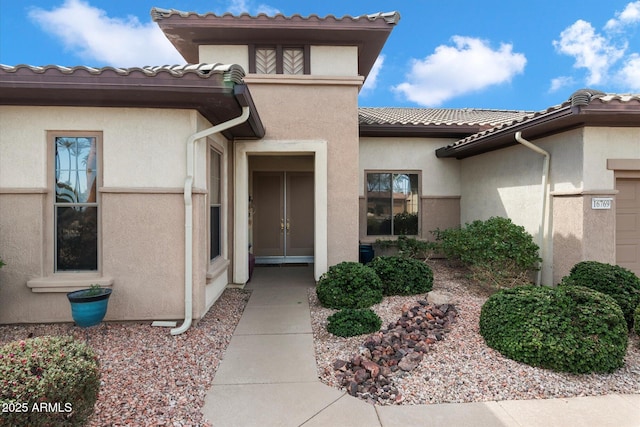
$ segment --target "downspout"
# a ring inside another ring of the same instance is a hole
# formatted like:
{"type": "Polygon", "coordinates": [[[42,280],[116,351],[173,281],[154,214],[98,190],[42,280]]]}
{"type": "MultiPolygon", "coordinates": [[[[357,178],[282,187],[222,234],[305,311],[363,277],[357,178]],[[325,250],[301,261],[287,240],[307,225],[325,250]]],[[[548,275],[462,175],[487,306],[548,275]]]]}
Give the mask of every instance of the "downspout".
{"type": "Polygon", "coordinates": [[[184,252],[185,274],[184,280],[185,296],[185,318],[183,324],[176,328],[171,329],[171,335],[178,335],[188,330],[191,325],[193,318],[193,258],[192,247],[193,241],[192,192],[195,169],[195,146],[197,141],[201,139],[223,131],[242,123],[248,120],[250,113],[250,107],[243,105],[241,115],[235,118],[196,133],[188,137],[186,145],[186,150],[187,157],[186,164],[187,174],[184,184],[185,229],[185,245],[184,252]]]}
{"type": "MultiPolygon", "coordinates": [[[[547,195],[547,186],[550,163],[550,154],[546,151],[528,141],[523,138],[519,130],[515,135],[515,140],[526,147],[544,156],[545,156],[542,173],[542,205],[541,218],[539,230],[539,243],[541,254],[541,259],[544,259],[546,242],[544,235],[546,223],[546,205],[548,196],[547,195]]],[[[539,269],[537,274],[536,283],[537,287],[541,285],[542,269],[542,262],[540,262],[539,269]]]]}

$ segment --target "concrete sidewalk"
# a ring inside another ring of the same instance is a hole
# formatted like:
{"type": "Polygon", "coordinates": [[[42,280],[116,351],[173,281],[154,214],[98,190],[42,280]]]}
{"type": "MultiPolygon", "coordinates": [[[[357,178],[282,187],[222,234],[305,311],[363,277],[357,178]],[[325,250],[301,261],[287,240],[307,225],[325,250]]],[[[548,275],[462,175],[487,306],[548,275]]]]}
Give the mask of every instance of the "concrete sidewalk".
{"type": "Polygon", "coordinates": [[[217,372],[212,388],[208,393],[203,410],[204,415],[214,426],[227,427],[237,426],[374,427],[438,426],[457,427],[590,427],[640,427],[640,394],[539,400],[405,406],[373,406],[342,391],[325,385],[319,381],[316,367],[307,291],[308,286],[314,286],[312,268],[294,266],[290,267],[257,267],[253,280],[247,286],[252,294],[217,372]]]}

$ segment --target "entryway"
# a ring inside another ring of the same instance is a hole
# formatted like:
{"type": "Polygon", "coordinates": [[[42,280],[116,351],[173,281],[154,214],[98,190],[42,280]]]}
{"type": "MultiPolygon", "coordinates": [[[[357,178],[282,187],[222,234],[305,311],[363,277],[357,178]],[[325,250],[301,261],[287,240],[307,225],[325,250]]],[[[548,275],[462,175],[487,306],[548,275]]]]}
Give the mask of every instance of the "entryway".
{"type": "Polygon", "coordinates": [[[253,253],[258,264],[314,263],[314,173],[307,171],[254,171],[252,175],[252,195],[251,200],[253,243],[253,253]]]}
{"type": "Polygon", "coordinates": [[[640,277],[640,179],[624,179],[618,178],[616,181],[616,188],[619,192],[616,197],[616,263],[621,266],[630,270],[640,277]]]}

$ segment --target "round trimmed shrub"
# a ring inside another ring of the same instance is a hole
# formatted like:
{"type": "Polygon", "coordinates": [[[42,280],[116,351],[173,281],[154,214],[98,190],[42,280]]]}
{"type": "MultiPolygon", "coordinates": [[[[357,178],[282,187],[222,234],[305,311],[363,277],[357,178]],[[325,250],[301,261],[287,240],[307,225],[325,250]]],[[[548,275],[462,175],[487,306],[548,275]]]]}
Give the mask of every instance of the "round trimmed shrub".
{"type": "Polygon", "coordinates": [[[59,337],[46,336],[24,340],[11,342],[0,348],[0,404],[10,410],[1,415],[9,425],[50,426],[84,426],[93,412],[100,385],[100,373],[98,360],[93,350],[83,343],[75,341],[72,337],[59,337]]]}
{"type": "Polygon", "coordinates": [[[429,292],[433,286],[433,274],[431,268],[423,262],[416,259],[399,256],[383,256],[381,257],[376,257],[369,265],[381,279],[383,286],[383,291],[384,295],[412,295],[429,292]]]}
{"type": "Polygon", "coordinates": [[[327,330],[334,335],[342,337],[348,337],[372,333],[379,330],[382,322],[379,316],[370,309],[344,309],[328,317],[328,321],[327,330]]]}
{"type": "Polygon", "coordinates": [[[327,272],[323,274],[318,283],[316,290],[317,295],[320,302],[323,306],[336,309],[349,308],[367,308],[382,301],[383,295],[382,290],[383,286],[381,281],[373,269],[356,262],[343,262],[329,268],[327,272]]]}
{"type": "Polygon", "coordinates": [[[629,330],[633,328],[633,322],[634,310],[640,303],[640,279],[631,271],[620,266],[592,261],[584,261],[578,263],[572,267],[570,274],[562,279],[562,285],[575,285],[584,286],[611,296],[615,300],[622,310],[629,330]]]}
{"type": "Polygon", "coordinates": [[[487,344],[509,358],[534,366],[574,373],[611,372],[623,366],[628,340],[626,324],[621,310],[611,297],[591,289],[579,286],[562,286],[557,288],[529,286],[522,286],[497,292],[486,301],[481,310],[480,321],[480,332],[487,344]]]}

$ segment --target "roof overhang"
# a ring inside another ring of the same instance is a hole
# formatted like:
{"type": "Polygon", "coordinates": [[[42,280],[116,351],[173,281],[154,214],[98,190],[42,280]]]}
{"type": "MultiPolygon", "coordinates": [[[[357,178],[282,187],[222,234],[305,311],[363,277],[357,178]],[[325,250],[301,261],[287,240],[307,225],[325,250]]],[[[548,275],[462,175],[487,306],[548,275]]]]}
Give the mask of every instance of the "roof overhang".
{"type": "Polygon", "coordinates": [[[487,128],[486,126],[477,125],[439,124],[424,125],[420,124],[370,124],[360,123],[359,128],[359,132],[360,136],[369,137],[411,137],[434,138],[463,138],[481,131],[487,128]]]}
{"type": "Polygon", "coordinates": [[[331,15],[323,18],[316,15],[305,17],[298,15],[287,17],[280,14],[272,17],[262,14],[254,17],[247,14],[236,16],[229,14],[219,16],[212,13],[202,14],[155,8],[150,11],[153,19],[187,62],[195,63],[199,61],[199,46],[227,44],[233,45],[254,44],[258,41],[262,44],[297,45],[316,45],[357,46],[359,50],[358,71],[360,75],[367,77],[391,32],[401,17],[397,12],[384,13],[354,17],[337,18],[331,15]]]}
{"type": "Polygon", "coordinates": [[[611,100],[594,99],[586,105],[573,105],[566,103],[518,122],[484,131],[445,147],[436,150],[436,156],[440,158],[454,158],[461,159],[512,146],[517,144],[514,134],[521,131],[523,137],[530,140],[535,140],[570,130],[587,126],[602,127],[640,127],[640,98],[634,96],[629,100],[624,100],[620,97],[615,97],[611,100]]]}
{"type": "Polygon", "coordinates": [[[238,138],[254,139],[263,137],[265,130],[246,85],[231,81],[222,73],[209,73],[204,78],[202,73],[194,72],[177,73],[162,69],[153,72],[143,69],[117,69],[109,67],[100,69],[81,67],[66,68],[53,66],[43,67],[33,67],[25,66],[9,67],[1,66],[0,71],[0,105],[112,107],[160,108],[167,109],[192,109],[197,111],[213,124],[220,123],[239,116],[243,106],[249,106],[251,110],[249,120],[243,124],[225,131],[224,135],[229,139],[238,138]]]}

